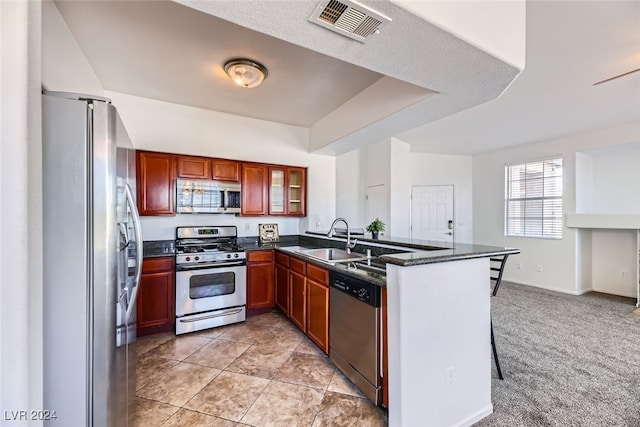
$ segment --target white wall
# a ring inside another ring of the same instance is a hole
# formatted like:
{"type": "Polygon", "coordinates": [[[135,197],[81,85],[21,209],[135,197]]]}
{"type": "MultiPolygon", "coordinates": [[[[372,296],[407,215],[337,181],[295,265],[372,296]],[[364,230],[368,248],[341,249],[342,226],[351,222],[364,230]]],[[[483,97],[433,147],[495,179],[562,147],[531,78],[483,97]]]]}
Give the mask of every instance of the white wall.
{"type": "MultiPolygon", "coordinates": [[[[611,147],[640,140],[640,122],[625,125],[583,133],[473,156],[473,214],[474,222],[473,239],[475,243],[512,246],[522,249],[520,255],[512,256],[507,264],[505,280],[513,281],[575,294],[583,293],[591,288],[591,283],[584,283],[585,275],[581,250],[586,244],[580,240],[578,230],[563,227],[563,239],[555,240],[509,237],[504,236],[504,165],[561,155],[564,160],[564,213],[574,213],[576,209],[576,153],[603,147],[611,147]],[[542,268],[542,273],[535,270],[539,264],[542,268]]],[[[634,272],[635,265],[620,266],[618,262],[620,258],[619,250],[608,253],[597,262],[634,272]]]]}
{"type": "Polygon", "coordinates": [[[390,138],[341,155],[337,156],[337,211],[340,216],[345,216],[355,227],[365,227],[365,203],[364,196],[367,186],[378,185],[386,185],[388,198],[387,225],[386,234],[395,237],[410,237],[411,186],[427,185],[454,185],[454,204],[456,223],[456,242],[471,242],[473,226],[472,203],[472,156],[440,155],[410,152],[410,145],[396,138],[390,138]]]}
{"type": "Polygon", "coordinates": [[[110,97],[119,112],[136,149],[195,155],[308,167],[307,178],[307,217],[302,219],[270,217],[248,218],[229,215],[178,215],[174,217],[143,217],[143,239],[148,240],[175,239],[175,227],[185,225],[236,225],[240,236],[256,236],[258,223],[279,223],[280,234],[297,234],[302,231],[328,228],[335,216],[336,187],[335,157],[307,153],[308,129],[254,119],[107,91],[105,96],[110,97]]]}
{"type": "Polygon", "coordinates": [[[635,267],[637,246],[636,241],[637,230],[592,230],[592,289],[598,291],[636,298],[636,287],[638,282],[637,271],[635,267]]]}
{"type": "Polygon", "coordinates": [[[52,91],[62,91],[103,96],[103,87],[63,19],[55,4],[50,0],[42,1],[42,84],[45,89],[52,91]]]}
{"type": "Polygon", "coordinates": [[[43,409],[42,387],[43,375],[42,276],[42,183],[41,160],[41,4],[34,1],[0,1],[0,198],[2,202],[0,208],[0,407],[3,411],[3,425],[40,425],[39,421],[7,422],[10,411],[43,409]]]}
{"type": "Polygon", "coordinates": [[[411,181],[411,186],[440,185],[454,185],[454,191],[455,241],[459,243],[468,243],[473,241],[473,211],[472,156],[444,155],[417,153],[411,153],[410,159],[411,181]]]}
{"type": "Polygon", "coordinates": [[[392,236],[410,238],[410,231],[411,169],[409,166],[411,161],[410,144],[395,138],[391,138],[389,147],[390,151],[389,155],[390,163],[390,176],[389,180],[390,184],[390,197],[389,201],[390,221],[389,228],[392,232],[392,236]]]}
{"type": "Polygon", "coordinates": [[[364,146],[361,150],[361,170],[365,195],[364,206],[364,216],[362,220],[362,226],[366,228],[374,219],[373,215],[381,220],[386,225],[384,233],[387,236],[393,236],[390,219],[391,214],[390,203],[390,194],[392,190],[390,176],[391,165],[390,146],[390,140],[389,138],[364,146]],[[370,193],[373,191],[379,191],[384,201],[384,206],[380,210],[380,205],[373,201],[376,199],[370,193]],[[369,188],[375,186],[382,186],[382,190],[373,190],[369,188]]]}
{"type": "MultiPolygon", "coordinates": [[[[602,152],[596,152],[592,155],[593,161],[593,213],[627,213],[640,214],[640,142],[628,144],[615,150],[606,150],[602,152]]],[[[579,187],[582,183],[577,183],[579,187]]]]}
{"type": "Polygon", "coordinates": [[[336,157],[336,216],[346,218],[351,227],[364,227],[364,191],[363,182],[361,174],[360,164],[361,149],[356,149],[336,157]]]}

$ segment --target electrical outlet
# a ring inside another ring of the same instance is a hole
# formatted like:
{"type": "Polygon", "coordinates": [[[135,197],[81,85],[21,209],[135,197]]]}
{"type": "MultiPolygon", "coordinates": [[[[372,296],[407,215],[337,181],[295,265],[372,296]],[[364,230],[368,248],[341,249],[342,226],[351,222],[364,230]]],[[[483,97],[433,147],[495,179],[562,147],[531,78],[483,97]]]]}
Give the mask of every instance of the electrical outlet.
{"type": "Polygon", "coordinates": [[[517,265],[517,269],[520,270],[522,269],[522,262],[518,262],[517,265]]]}
{"type": "Polygon", "coordinates": [[[627,272],[625,270],[621,270],[619,274],[619,277],[623,279],[627,277],[627,272]]]}
{"type": "Polygon", "coordinates": [[[455,382],[454,367],[450,367],[446,368],[446,386],[447,388],[451,388],[453,387],[455,382]]]}
{"type": "Polygon", "coordinates": [[[250,223],[246,222],[244,225],[244,229],[245,231],[249,231],[251,230],[251,226],[250,223]]]}
{"type": "Polygon", "coordinates": [[[321,223],[320,221],[316,221],[316,230],[320,228],[321,224],[321,223]]]}
{"type": "Polygon", "coordinates": [[[537,265],[536,267],[536,271],[538,272],[542,272],[542,265],[537,265]]]}

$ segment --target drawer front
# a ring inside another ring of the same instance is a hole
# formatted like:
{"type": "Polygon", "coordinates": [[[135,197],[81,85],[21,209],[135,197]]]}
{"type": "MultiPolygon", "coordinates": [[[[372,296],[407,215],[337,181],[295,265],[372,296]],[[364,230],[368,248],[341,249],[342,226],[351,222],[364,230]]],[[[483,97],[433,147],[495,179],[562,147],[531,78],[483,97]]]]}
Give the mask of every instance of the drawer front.
{"type": "Polygon", "coordinates": [[[307,277],[321,284],[328,286],[329,282],[329,273],[327,269],[322,268],[308,262],[307,267],[307,277]]]}
{"type": "Polygon", "coordinates": [[[263,250],[261,251],[251,251],[247,252],[247,260],[249,263],[254,262],[269,262],[273,261],[273,250],[263,250]]]}
{"type": "Polygon", "coordinates": [[[174,270],[174,265],[175,257],[159,257],[157,258],[147,258],[143,260],[142,273],[150,273],[172,271],[174,270]]]}
{"type": "Polygon", "coordinates": [[[306,275],[306,262],[294,257],[290,257],[290,263],[289,265],[290,269],[304,275],[306,275]]]}
{"type": "Polygon", "coordinates": [[[289,267],[289,256],[281,252],[277,251],[275,253],[275,257],[276,263],[277,263],[284,266],[289,267]]]}

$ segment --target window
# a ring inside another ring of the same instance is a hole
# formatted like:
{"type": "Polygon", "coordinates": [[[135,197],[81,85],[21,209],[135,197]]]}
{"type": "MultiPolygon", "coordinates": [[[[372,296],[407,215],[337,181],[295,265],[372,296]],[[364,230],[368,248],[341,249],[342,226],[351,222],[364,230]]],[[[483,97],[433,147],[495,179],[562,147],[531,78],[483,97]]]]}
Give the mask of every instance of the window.
{"type": "Polygon", "coordinates": [[[557,158],[514,165],[505,167],[505,235],[511,236],[534,237],[556,239],[562,239],[562,197],[563,173],[562,158],[557,158]]]}

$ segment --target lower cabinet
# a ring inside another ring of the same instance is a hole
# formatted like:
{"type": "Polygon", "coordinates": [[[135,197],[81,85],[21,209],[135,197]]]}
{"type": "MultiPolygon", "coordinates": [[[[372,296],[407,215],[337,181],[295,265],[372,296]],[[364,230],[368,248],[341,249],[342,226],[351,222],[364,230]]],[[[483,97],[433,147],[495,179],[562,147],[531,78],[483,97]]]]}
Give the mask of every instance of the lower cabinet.
{"type": "Polygon", "coordinates": [[[305,333],[307,332],[307,290],[306,263],[294,257],[290,257],[289,284],[289,319],[305,333]]]}
{"type": "Polygon", "coordinates": [[[271,311],[274,305],[274,255],[273,250],[267,250],[251,251],[247,252],[247,315],[254,315],[271,311]]]}
{"type": "Polygon", "coordinates": [[[276,250],[275,255],[275,305],[284,315],[289,316],[289,256],[276,250]]]}
{"type": "Polygon", "coordinates": [[[328,270],[318,267],[312,264],[307,264],[307,336],[315,343],[328,355],[329,349],[329,275],[328,270]]]}
{"type": "Polygon", "coordinates": [[[388,327],[387,304],[387,290],[384,286],[381,291],[381,309],[382,347],[382,406],[389,408],[389,396],[388,361],[388,327]]]}
{"type": "Polygon", "coordinates": [[[328,270],[292,256],[276,251],[275,278],[275,303],[278,308],[323,351],[328,354],[329,348],[329,274],[328,270]]]}
{"type": "Polygon", "coordinates": [[[148,258],[143,261],[141,278],[138,292],[136,313],[137,331],[137,336],[143,336],[163,332],[173,331],[175,323],[175,286],[174,257],[160,257],[156,258],[148,258]]]}

